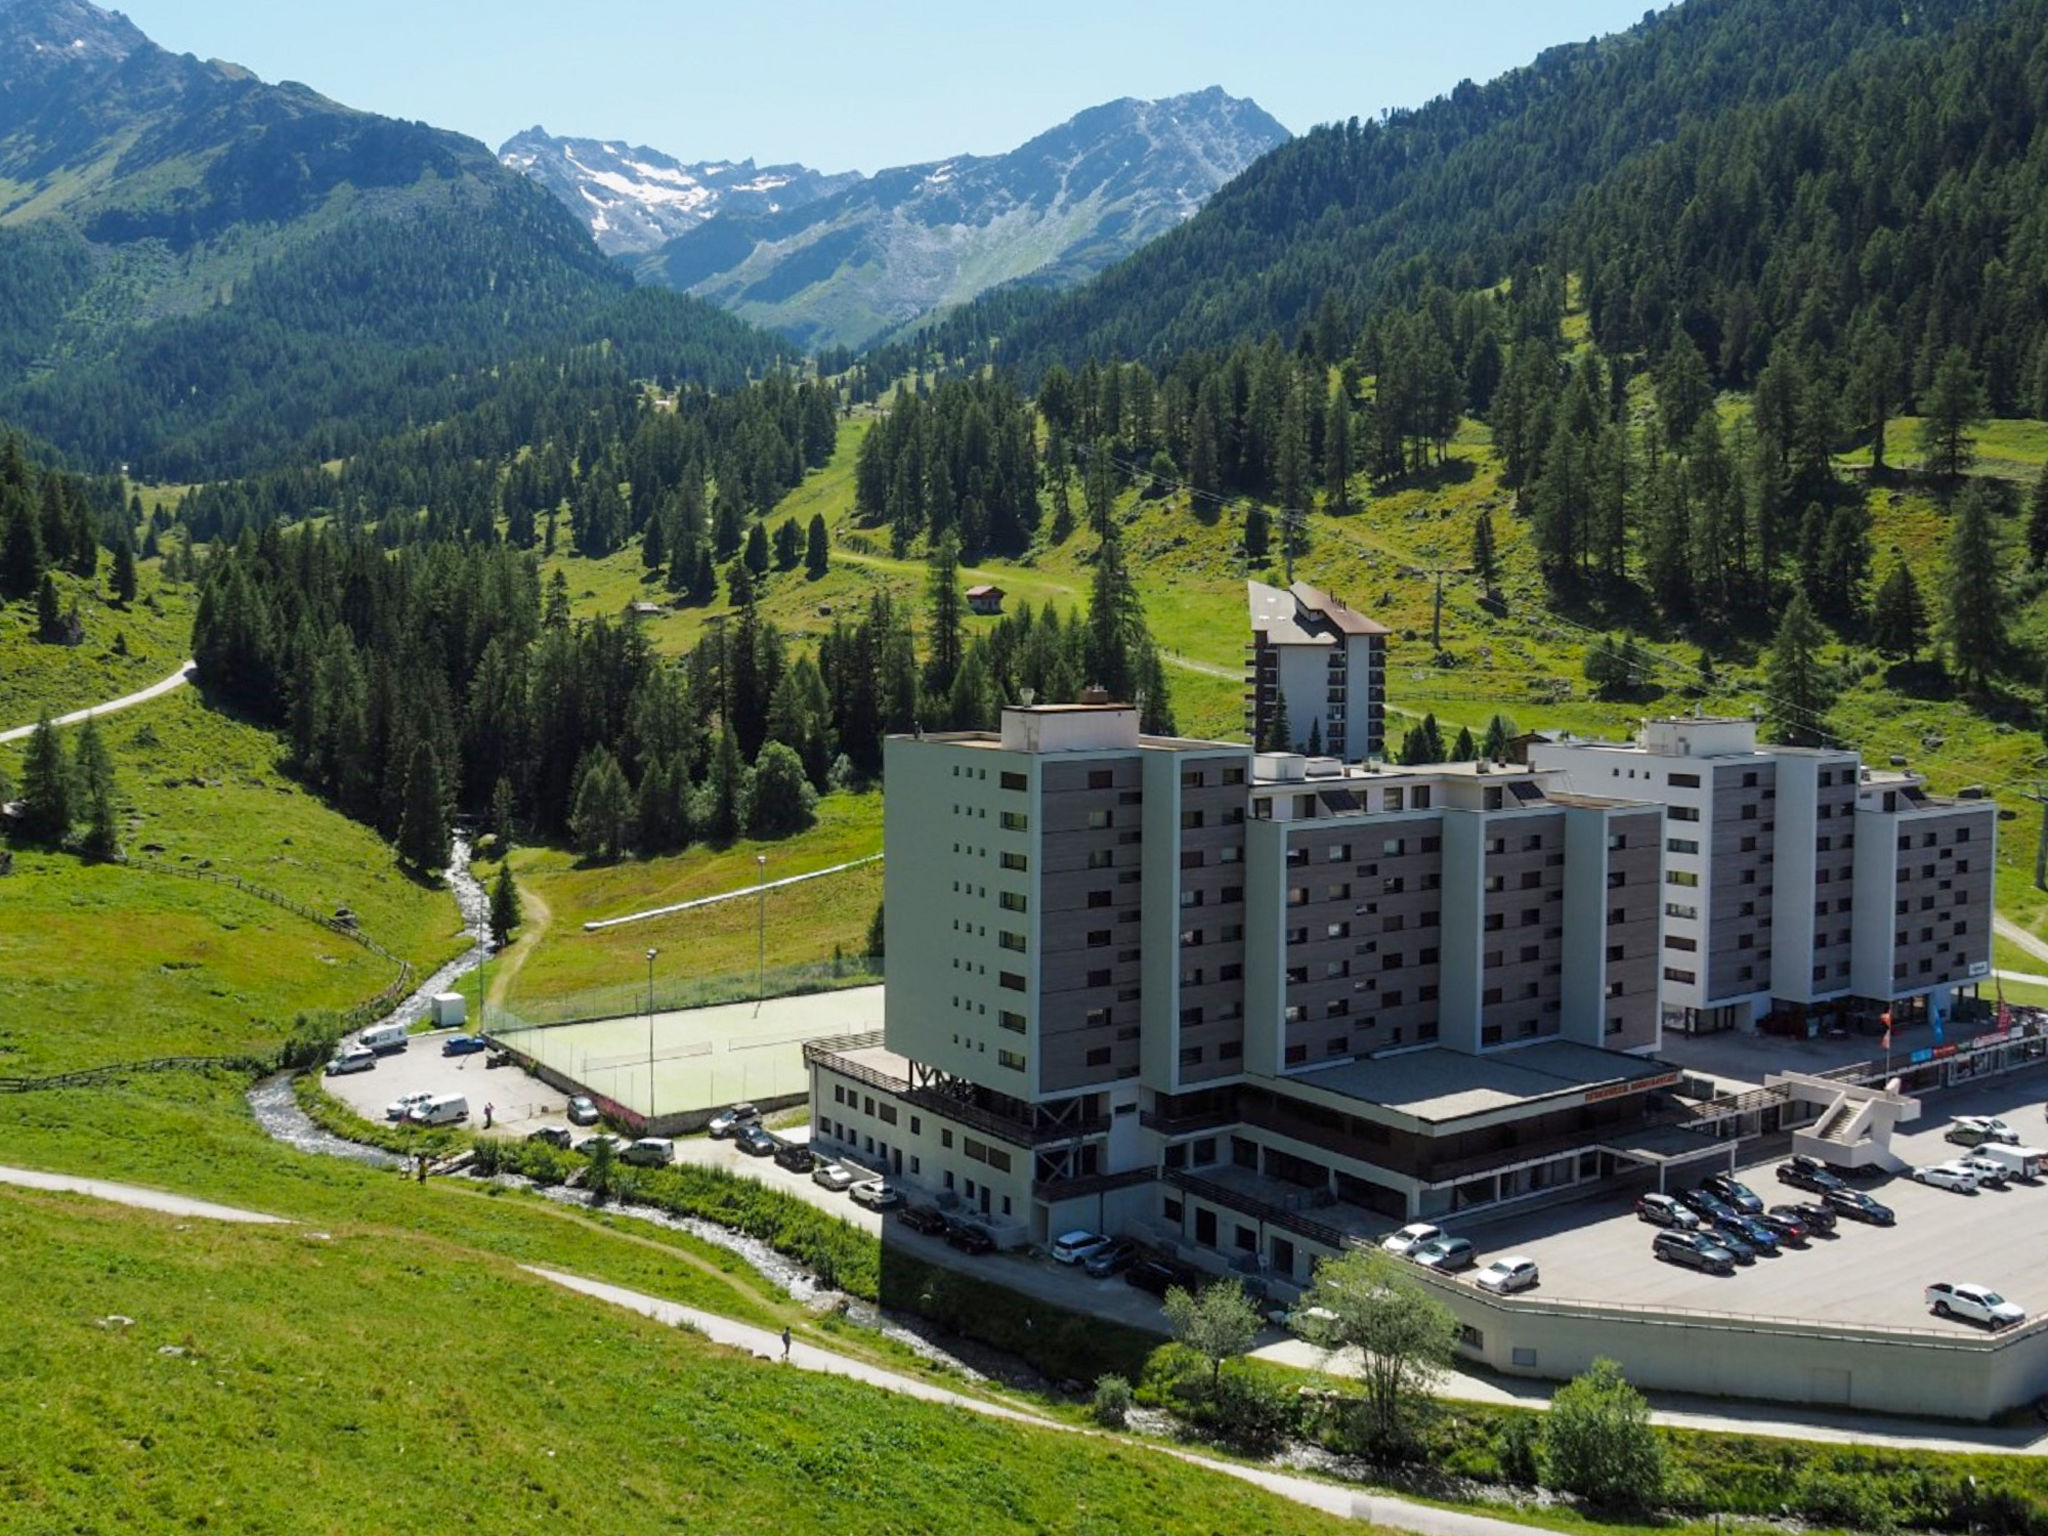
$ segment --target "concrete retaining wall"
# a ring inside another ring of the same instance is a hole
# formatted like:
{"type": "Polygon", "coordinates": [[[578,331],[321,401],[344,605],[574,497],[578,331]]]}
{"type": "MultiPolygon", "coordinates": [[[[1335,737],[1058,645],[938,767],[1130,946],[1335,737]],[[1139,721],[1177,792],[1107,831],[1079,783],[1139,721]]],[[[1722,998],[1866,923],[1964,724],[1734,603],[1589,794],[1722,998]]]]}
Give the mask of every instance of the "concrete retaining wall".
{"type": "Polygon", "coordinates": [[[1562,1381],[1586,1370],[1597,1357],[1615,1359],[1633,1384],[1648,1389],[1831,1406],[1903,1415],[1981,1421],[2048,1394],[2048,1318],[1993,1336],[1959,1325],[1937,1330],[1848,1328],[1801,1320],[1604,1306],[1531,1297],[1496,1298],[1454,1282],[1429,1282],[1467,1330],[1461,1354],[1507,1374],[1562,1381]]]}

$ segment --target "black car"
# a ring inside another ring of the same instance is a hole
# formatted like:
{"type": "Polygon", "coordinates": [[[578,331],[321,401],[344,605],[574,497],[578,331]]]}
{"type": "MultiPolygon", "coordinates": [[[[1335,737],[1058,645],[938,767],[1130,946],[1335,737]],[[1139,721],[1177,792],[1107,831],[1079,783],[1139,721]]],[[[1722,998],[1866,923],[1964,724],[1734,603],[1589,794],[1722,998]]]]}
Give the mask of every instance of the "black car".
{"type": "Polygon", "coordinates": [[[1716,1196],[1743,1214],[1758,1215],[1764,1210],[1764,1202],[1754,1191],[1729,1174],[1717,1174],[1702,1180],[1699,1188],[1716,1196]]]}
{"type": "Polygon", "coordinates": [[[1087,1275],[1097,1278],[1105,1278],[1121,1272],[1139,1259],[1142,1250],[1130,1239],[1117,1239],[1084,1260],[1082,1267],[1087,1275]]]}
{"type": "Polygon", "coordinates": [[[801,1173],[810,1171],[816,1160],[808,1145],[794,1142],[781,1142],[774,1151],[773,1158],[778,1165],[788,1170],[801,1173]]]}
{"type": "Polygon", "coordinates": [[[1827,1190],[1823,1195],[1823,1202],[1838,1214],[1873,1225],[1890,1226],[1895,1224],[1895,1213],[1863,1192],[1844,1188],[1827,1190]]]}
{"type": "Polygon", "coordinates": [[[945,1230],[945,1238],[948,1245],[968,1254],[983,1254],[995,1252],[997,1245],[993,1237],[985,1227],[970,1221],[956,1220],[948,1223],[945,1230]]]}
{"type": "Polygon", "coordinates": [[[1730,1235],[1739,1236],[1761,1254],[1774,1255],[1779,1251],[1781,1240],[1779,1233],[1771,1224],[1761,1218],[1744,1214],[1739,1214],[1715,1224],[1715,1231],[1724,1238],[1730,1235]]]}
{"type": "Polygon", "coordinates": [[[914,1230],[929,1235],[936,1235],[946,1233],[948,1226],[947,1218],[933,1206],[912,1204],[904,1206],[898,1213],[898,1219],[914,1230]]]}
{"type": "Polygon", "coordinates": [[[546,1126],[529,1133],[526,1139],[532,1142],[544,1142],[559,1149],[569,1149],[572,1139],[571,1132],[565,1127],[546,1126]]]}
{"type": "Polygon", "coordinates": [[[1664,1261],[1718,1275],[1733,1275],[1737,1259],[1734,1251],[1719,1240],[1718,1235],[1665,1229],[1654,1236],[1652,1247],[1653,1256],[1664,1261]]]}
{"type": "Polygon", "coordinates": [[[1802,1202],[1789,1206],[1772,1208],[1795,1213],[1806,1225],[1810,1236],[1833,1236],[1837,1227],[1837,1214],[1825,1204],[1813,1202],[1802,1202]]]}
{"type": "Polygon", "coordinates": [[[1710,1191],[1703,1189],[1691,1189],[1678,1192],[1678,1200],[1709,1223],[1715,1222],[1737,1214],[1732,1206],[1710,1191]]]}
{"type": "Polygon", "coordinates": [[[785,1144],[758,1124],[750,1124],[741,1128],[735,1136],[735,1144],[741,1152],[754,1156],[770,1156],[785,1144]]]}
{"type": "Polygon", "coordinates": [[[1782,1183],[1823,1195],[1829,1190],[1844,1187],[1841,1179],[1818,1160],[1808,1156],[1797,1155],[1777,1167],[1776,1176],[1782,1183]]]}
{"type": "Polygon", "coordinates": [[[1197,1282],[1194,1272],[1169,1260],[1154,1257],[1140,1260],[1123,1273],[1128,1284],[1157,1296],[1163,1296],[1175,1286],[1193,1291],[1197,1282]]]}
{"type": "Polygon", "coordinates": [[[1772,1206],[1755,1219],[1767,1224],[1782,1242],[1804,1244],[1812,1233],[1812,1225],[1797,1206],[1781,1204],[1772,1206]]]}

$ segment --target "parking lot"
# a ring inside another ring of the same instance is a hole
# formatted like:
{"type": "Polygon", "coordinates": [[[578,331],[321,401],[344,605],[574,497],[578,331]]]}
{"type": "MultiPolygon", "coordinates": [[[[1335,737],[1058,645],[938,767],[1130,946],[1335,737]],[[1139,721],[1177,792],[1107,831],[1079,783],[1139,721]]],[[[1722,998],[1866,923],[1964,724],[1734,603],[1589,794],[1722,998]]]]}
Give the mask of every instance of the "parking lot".
{"type": "MultiPolygon", "coordinates": [[[[1452,1219],[1443,1224],[1477,1244],[1480,1265],[1509,1252],[1535,1257],[1542,1273],[1535,1296],[1903,1327],[1968,1328],[1968,1323],[1935,1321],[1923,1307],[1923,1287],[1936,1280],[1971,1281],[1995,1287],[2035,1315],[2048,1308],[2048,1181],[1964,1195],[1892,1176],[1852,1185],[1896,1211],[1897,1225],[1885,1229],[1842,1218],[1835,1233],[1757,1260],[1725,1278],[1660,1262],[1650,1254],[1655,1228],[1633,1216],[1633,1198],[1618,1195],[1467,1226],[1452,1219]]],[[[1912,1167],[1945,1161],[1964,1152],[1942,1138],[1954,1115],[1999,1115],[2013,1125],[2026,1145],[2048,1145],[2042,1103],[2048,1076],[2025,1072],[1926,1100],[1922,1118],[1893,1139],[1893,1150],[1912,1167]]],[[[1743,1165],[1737,1173],[1768,1205],[1812,1200],[1814,1196],[1777,1181],[1777,1157],[1743,1165]]],[[[1674,1175],[1672,1189],[1706,1175],[1710,1166],[1674,1175]]]]}
{"type": "Polygon", "coordinates": [[[486,1104],[494,1105],[493,1132],[520,1136],[542,1125],[566,1125],[566,1095],[511,1065],[488,1069],[484,1052],[452,1057],[442,1055],[442,1044],[460,1030],[411,1034],[405,1051],[379,1057],[374,1070],[322,1077],[324,1089],[368,1120],[383,1121],[387,1105],[412,1092],[465,1094],[471,1111],[469,1129],[482,1131],[486,1104]]]}

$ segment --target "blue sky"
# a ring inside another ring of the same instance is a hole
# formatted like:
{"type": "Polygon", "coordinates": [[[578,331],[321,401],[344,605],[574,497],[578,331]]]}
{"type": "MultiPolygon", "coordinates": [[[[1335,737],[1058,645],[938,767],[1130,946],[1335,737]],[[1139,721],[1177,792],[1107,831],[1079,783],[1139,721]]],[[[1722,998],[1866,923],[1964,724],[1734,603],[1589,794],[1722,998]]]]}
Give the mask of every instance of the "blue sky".
{"type": "Polygon", "coordinates": [[[1484,82],[1554,44],[1623,29],[1642,18],[1647,0],[1448,0],[1429,5],[1373,0],[1039,0],[1035,4],[910,0],[884,5],[808,0],[616,0],[591,6],[544,0],[365,0],[305,5],[269,0],[110,0],[165,48],[243,63],[267,79],[297,79],[351,105],[466,132],[495,146],[536,122],[555,132],[645,143],[688,160],[748,157],[870,172],[885,166],[1008,149],[1085,107],[1121,96],[1160,97],[1214,84],[1256,100],[1290,129],[1422,102],[1467,78],[1484,82]]]}

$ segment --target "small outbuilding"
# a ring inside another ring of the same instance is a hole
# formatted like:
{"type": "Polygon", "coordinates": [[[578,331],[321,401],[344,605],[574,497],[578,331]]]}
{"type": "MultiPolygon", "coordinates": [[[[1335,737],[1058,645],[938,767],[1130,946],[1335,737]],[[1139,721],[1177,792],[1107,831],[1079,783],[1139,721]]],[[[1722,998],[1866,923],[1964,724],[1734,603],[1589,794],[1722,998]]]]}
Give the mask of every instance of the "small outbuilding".
{"type": "Polygon", "coordinates": [[[997,616],[1001,614],[1005,594],[1002,588],[984,583],[970,588],[964,593],[970,610],[978,616],[997,616]]]}

